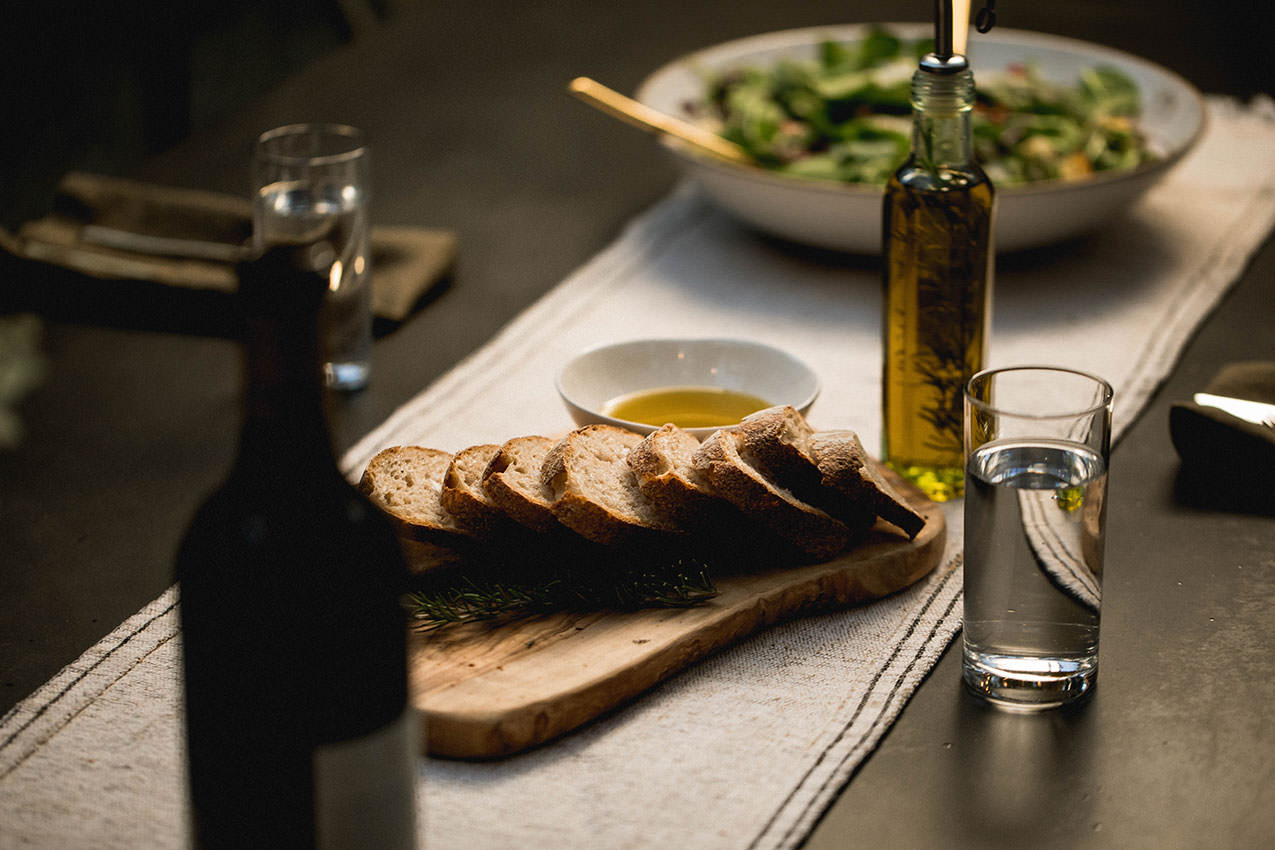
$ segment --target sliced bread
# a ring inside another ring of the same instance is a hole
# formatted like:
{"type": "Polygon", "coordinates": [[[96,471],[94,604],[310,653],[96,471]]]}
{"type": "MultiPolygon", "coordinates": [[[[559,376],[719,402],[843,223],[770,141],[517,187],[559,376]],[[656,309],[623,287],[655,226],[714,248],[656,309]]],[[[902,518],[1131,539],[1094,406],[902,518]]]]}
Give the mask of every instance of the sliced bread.
{"type": "Polygon", "coordinates": [[[841,521],[856,532],[872,526],[876,517],[872,505],[858,495],[850,496],[827,485],[814,457],[813,446],[817,433],[797,410],[790,406],[777,406],[752,414],[741,421],[739,428],[741,447],[764,475],[802,500],[818,507],[841,521]]]}
{"type": "Polygon", "coordinates": [[[885,478],[864,449],[857,435],[850,430],[829,430],[816,432],[811,441],[811,452],[820,474],[823,486],[843,496],[851,502],[868,506],[877,516],[899,528],[910,538],[914,538],[925,525],[925,518],[907,504],[906,500],[885,478]]]}
{"type": "Polygon", "coordinates": [[[541,481],[553,493],[552,512],[562,524],[589,540],[607,545],[649,535],[653,532],[677,532],[683,530],[669,513],[662,510],[643,494],[636,476],[627,463],[627,455],[643,438],[635,433],[609,425],[589,425],[572,431],[552,448],[546,456],[541,472],[541,481]]]}
{"type": "Polygon", "coordinates": [[[679,524],[690,527],[717,517],[724,504],[705,473],[694,466],[693,456],[700,446],[699,440],[688,432],[672,424],[667,424],[647,435],[628,452],[626,462],[635,475],[640,489],[646,497],[673,516],[679,524]]]}
{"type": "Polygon", "coordinates": [[[548,531],[559,524],[552,511],[553,493],[541,480],[540,473],[545,457],[556,441],[544,436],[530,435],[517,437],[506,441],[488,463],[481,480],[483,491],[497,507],[516,522],[535,531],[548,531]]]}
{"type": "Polygon", "coordinates": [[[851,539],[852,531],[848,526],[821,509],[804,501],[787,489],[769,479],[757,466],[757,460],[742,444],[743,434],[736,430],[719,430],[707,439],[693,455],[694,466],[706,474],[717,492],[747,515],[756,519],[771,531],[811,558],[822,560],[832,557],[844,549],[851,539]]]}
{"type": "Polygon", "coordinates": [[[811,456],[810,444],[815,433],[800,412],[788,404],[765,409],[744,417],[738,426],[743,447],[754,457],[758,465],[764,472],[788,486],[814,485],[819,478],[811,456]]]}
{"type": "Polygon", "coordinates": [[[463,537],[467,534],[441,504],[442,483],[453,456],[448,452],[416,446],[395,446],[380,451],[371,459],[360,480],[359,489],[395,521],[406,536],[427,539],[432,538],[463,537]]]}
{"type": "Polygon", "coordinates": [[[449,466],[443,480],[441,494],[441,506],[452,515],[459,526],[482,537],[490,538],[508,530],[512,524],[507,514],[500,509],[482,487],[483,476],[491,461],[501,451],[501,446],[496,444],[482,444],[468,447],[456,453],[449,466]]]}

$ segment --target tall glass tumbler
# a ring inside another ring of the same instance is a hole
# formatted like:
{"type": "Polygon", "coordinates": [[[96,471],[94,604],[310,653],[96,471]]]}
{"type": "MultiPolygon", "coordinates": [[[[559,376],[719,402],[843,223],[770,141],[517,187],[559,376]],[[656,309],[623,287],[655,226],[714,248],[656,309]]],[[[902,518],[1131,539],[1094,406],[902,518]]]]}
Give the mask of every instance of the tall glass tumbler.
{"type": "Polygon", "coordinates": [[[963,679],[969,690],[1006,709],[1029,710],[1057,707],[1090,693],[1097,677],[1106,502],[1113,390],[1105,380],[1079,372],[1041,365],[981,371],[968,382],[965,395],[964,436],[966,465],[965,508],[963,679]]]}
{"type": "Polygon", "coordinates": [[[254,208],[254,239],[259,247],[282,242],[308,242],[327,240],[333,249],[332,256],[316,251],[316,256],[332,259],[325,268],[330,280],[323,316],[323,349],[325,378],[328,386],[345,391],[359,390],[367,384],[371,369],[372,324],[370,236],[370,169],[368,148],[361,130],[340,124],[295,124],[270,130],[258,137],[253,156],[253,178],[256,192],[254,208]]]}

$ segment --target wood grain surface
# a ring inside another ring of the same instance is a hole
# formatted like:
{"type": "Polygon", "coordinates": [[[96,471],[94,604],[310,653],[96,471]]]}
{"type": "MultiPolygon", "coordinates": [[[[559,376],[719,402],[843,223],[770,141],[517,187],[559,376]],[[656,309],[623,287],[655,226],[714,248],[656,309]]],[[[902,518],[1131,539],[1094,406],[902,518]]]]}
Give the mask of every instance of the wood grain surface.
{"type": "Polygon", "coordinates": [[[410,653],[412,701],[423,717],[425,750],[432,756],[472,759],[502,758],[556,738],[629,701],[702,658],[772,624],[802,615],[871,602],[909,586],[930,572],[941,559],[947,530],[941,508],[914,489],[897,481],[896,485],[926,518],[924,529],[911,541],[881,521],[859,543],[828,562],[771,569],[748,565],[713,578],[720,594],[705,604],[679,609],[658,608],[627,612],[554,613],[502,624],[470,623],[412,635],[410,653]]]}

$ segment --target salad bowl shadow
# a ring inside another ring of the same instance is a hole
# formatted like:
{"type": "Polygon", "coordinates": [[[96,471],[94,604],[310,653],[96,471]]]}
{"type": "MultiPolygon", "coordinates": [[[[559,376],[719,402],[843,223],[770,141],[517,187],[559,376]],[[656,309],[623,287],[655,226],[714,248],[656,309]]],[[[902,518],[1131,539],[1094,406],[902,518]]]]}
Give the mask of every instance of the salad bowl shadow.
{"type": "MultiPolygon", "coordinates": [[[[1032,64],[1046,80],[1071,85],[1082,71],[1099,66],[1113,67],[1135,82],[1142,100],[1138,123],[1156,159],[1127,170],[1100,171],[1075,182],[1054,180],[998,187],[995,245],[999,253],[1049,246],[1093,232],[1131,205],[1191,150],[1203,133],[1206,118],[1202,96],[1189,82],[1165,68],[1122,51],[1084,41],[1033,32],[997,28],[986,34],[970,34],[969,58],[976,78],[1018,64],[1032,64]]],[[[881,239],[882,186],[792,176],[761,167],[724,162],[669,141],[665,144],[684,174],[694,180],[712,202],[744,224],[769,235],[808,246],[866,255],[879,254],[881,239]]],[[[786,30],[733,40],[689,54],[660,67],[640,84],[635,98],[651,107],[681,117],[688,117],[688,105],[703,102],[710,77],[743,67],[769,68],[782,59],[811,60],[823,41],[854,42],[862,40],[873,26],[882,26],[902,39],[920,39],[932,34],[932,24],[896,23],[879,25],[855,24],[786,30]]]]}

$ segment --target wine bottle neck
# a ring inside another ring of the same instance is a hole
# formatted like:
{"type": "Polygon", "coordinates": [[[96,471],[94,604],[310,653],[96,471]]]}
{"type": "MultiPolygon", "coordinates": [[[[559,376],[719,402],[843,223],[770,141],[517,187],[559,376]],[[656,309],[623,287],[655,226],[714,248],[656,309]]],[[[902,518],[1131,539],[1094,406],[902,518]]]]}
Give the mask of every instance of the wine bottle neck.
{"type": "Polygon", "coordinates": [[[333,456],[327,425],[317,332],[317,317],[305,317],[316,320],[314,327],[301,327],[294,316],[284,320],[255,318],[250,320],[244,348],[244,415],[241,437],[241,453],[253,455],[254,462],[260,462],[261,456],[275,456],[296,452],[326,460],[333,456]]]}
{"type": "Polygon", "coordinates": [[[240,293],[245,309],[243,356],[243,418],[240,446],[240,463],[295,463],[297,459],[310,459],[307,464],[331,466],[333,455],[327,424],[324,386],[321,369],[320,313],[325,285],[321,275],[297,265],[297,259],[281,252],[267,255],[257,264],[242,268],[240,293]]]}

